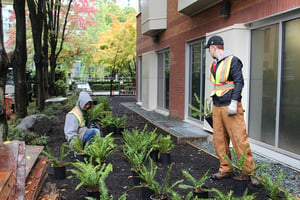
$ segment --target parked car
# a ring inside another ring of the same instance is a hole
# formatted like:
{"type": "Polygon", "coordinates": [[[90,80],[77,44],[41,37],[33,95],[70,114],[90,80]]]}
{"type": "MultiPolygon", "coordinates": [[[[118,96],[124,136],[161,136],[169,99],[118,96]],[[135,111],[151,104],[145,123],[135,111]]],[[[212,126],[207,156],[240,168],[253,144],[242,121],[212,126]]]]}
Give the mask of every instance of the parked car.
{"type": "Polygon", "coordinates": [[[81,91],[85,91],[89,93],[92,93],[92,90],[89,84],[87,83],[75,83],[74,87],[74,91],[77,92],[81,91]]]}

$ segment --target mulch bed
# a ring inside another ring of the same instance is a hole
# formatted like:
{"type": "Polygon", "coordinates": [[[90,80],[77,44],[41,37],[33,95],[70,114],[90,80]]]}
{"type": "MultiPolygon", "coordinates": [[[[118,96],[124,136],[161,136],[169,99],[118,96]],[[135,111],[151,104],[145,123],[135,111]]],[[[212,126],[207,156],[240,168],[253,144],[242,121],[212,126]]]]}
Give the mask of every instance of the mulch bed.
{"type": "MultiPolygon", "coordinates": [[[[172,173],[170,183],[173,183],[180,179],[184,179],[182,172],[183,169],[188,170],[196,179],[200,178],[209,168],[211,173],[217,172],[219,163],[218,159],[188,144],[176,145],[171,154],[171,160],[173,163],[172,173]]],[[[141,189],[130,190],[134,185],[132,178],[129,178],[132,176],[131,167],[124,157],[122,151],[122,141],[120,137],[116,137],[116,142],[120,148],[117,149],[112,156],[106,161],[112,163],[113,167],[113,171],[106,180],[106,184],[113,199],[118,199],[126,190],[128,194],[128,200],[144,200],[141,189]]],[[[143,129],[145,124],[148,124],[148,129],[152,130],[156,127],[137,114],[127,109],[119,103],[130,101],[135,101],[135,97],[125,96],[116,96],[111,98],[111,105],[113,108],[113,116],[119,116],[126,115],[128,119],[127,124],[128,129],[136,128],[143,129]]],[[[54,179],[53,174],[53,170],[49,165],[48,170],[49,175],[46,181],[48,184],[55,183],[58,189],[60,189],[63,199],[72,200],[82,200],[87,194],[84,187],[81,187],[78,191],[73,191],[79,182],[79,181],[74,178],[59,180],[54,179]]],[[[54,150],[58,150],[61,143],[65,141],[63,129],[65,116],[59,116],[60,119],[58,123],[53,126],[50,134],[51,141],[48,145],[54,150]]],[[[233,189],[233,179],[227,179],[215,181],[210,179],[206,182],[205,186],[209,188],[216,188],[225,193],[226,193],[233,189]]],[[[257,199],[265,199],[265,188],[255,188],[248,184],[249,193],[257,193],[257,199]]],[[[165,178],[166,166],[159,163],[157,164],[159,168],[157,176],[157,180],[161,181],[165,178]]],[[[175,191],[182,195],[184,200],[184,198],[188,191],[176,188],[175,191]]],[[[157,132],[163,134],[168,134],[158,128],[157,132]]],[[[75,160],[72,154],[68,159],[70,161],[75,161],[75,160]]],[[[73,175],[68,171],[67,171],[67,176],[73,175]]],[[[69,169],[73,166],[68,166],[67,169],[69,169]]],[[[209,197],[213,197],[212,193],[209,197]]]]}

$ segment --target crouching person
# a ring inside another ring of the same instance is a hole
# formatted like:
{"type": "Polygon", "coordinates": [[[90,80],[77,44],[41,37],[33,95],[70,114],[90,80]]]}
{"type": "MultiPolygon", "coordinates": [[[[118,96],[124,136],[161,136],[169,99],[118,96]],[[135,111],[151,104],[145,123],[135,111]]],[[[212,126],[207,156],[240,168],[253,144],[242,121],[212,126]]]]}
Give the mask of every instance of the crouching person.
{"type": "Polygon", "coordinates": [[[87,111],[92,107],[92,103],[93,101],[89,94],[87,92],[81,91],[83,92],[80,92],[78,100],[75,107],[66,115],[64,130],[66,140],[70,143],[71,143],[73,139],[77,137],[82,141],[84,145],[92,140],[96,134],[100,135],[100,131],[99,128],[89,128],[87,127],[88,119],[88,115],[87,111]]]}

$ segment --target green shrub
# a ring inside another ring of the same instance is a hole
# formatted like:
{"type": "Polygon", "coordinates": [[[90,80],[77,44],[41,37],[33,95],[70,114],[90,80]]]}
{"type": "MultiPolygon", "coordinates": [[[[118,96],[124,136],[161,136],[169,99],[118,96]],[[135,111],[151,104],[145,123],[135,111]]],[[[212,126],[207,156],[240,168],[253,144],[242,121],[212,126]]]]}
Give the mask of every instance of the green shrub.
{"type": "Polygon", "coordinates": [[[55,91],[57,96],[66,96],[66,92],[68,88],[68,85],[62,80],[57,80],[55,83],[55,91]]]}
{"type": "Polygon", "coordinates": [[[29,131],[25,131],[21,129],[10,127],[9,129],[8,136],[7,140],[16,140],[23,141],[28,145],[42,145],[42,146],[46,145],[49,141],[49,137],[44,135],[42,136],[40,136],[36,133],[29,131]]]}

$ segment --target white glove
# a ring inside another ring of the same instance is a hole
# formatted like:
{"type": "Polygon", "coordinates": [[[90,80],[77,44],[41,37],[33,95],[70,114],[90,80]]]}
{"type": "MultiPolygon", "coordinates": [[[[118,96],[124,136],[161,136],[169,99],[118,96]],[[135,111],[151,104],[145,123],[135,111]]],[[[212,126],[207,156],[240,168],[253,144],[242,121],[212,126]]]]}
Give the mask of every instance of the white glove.
{"type": "Polygon", "coordinates": [[[234,100],[231,100],[231,102],[229,106],[228,107],[227,112],[229,116],[237,114],[237,105],[238,101],[234,100]]]}

